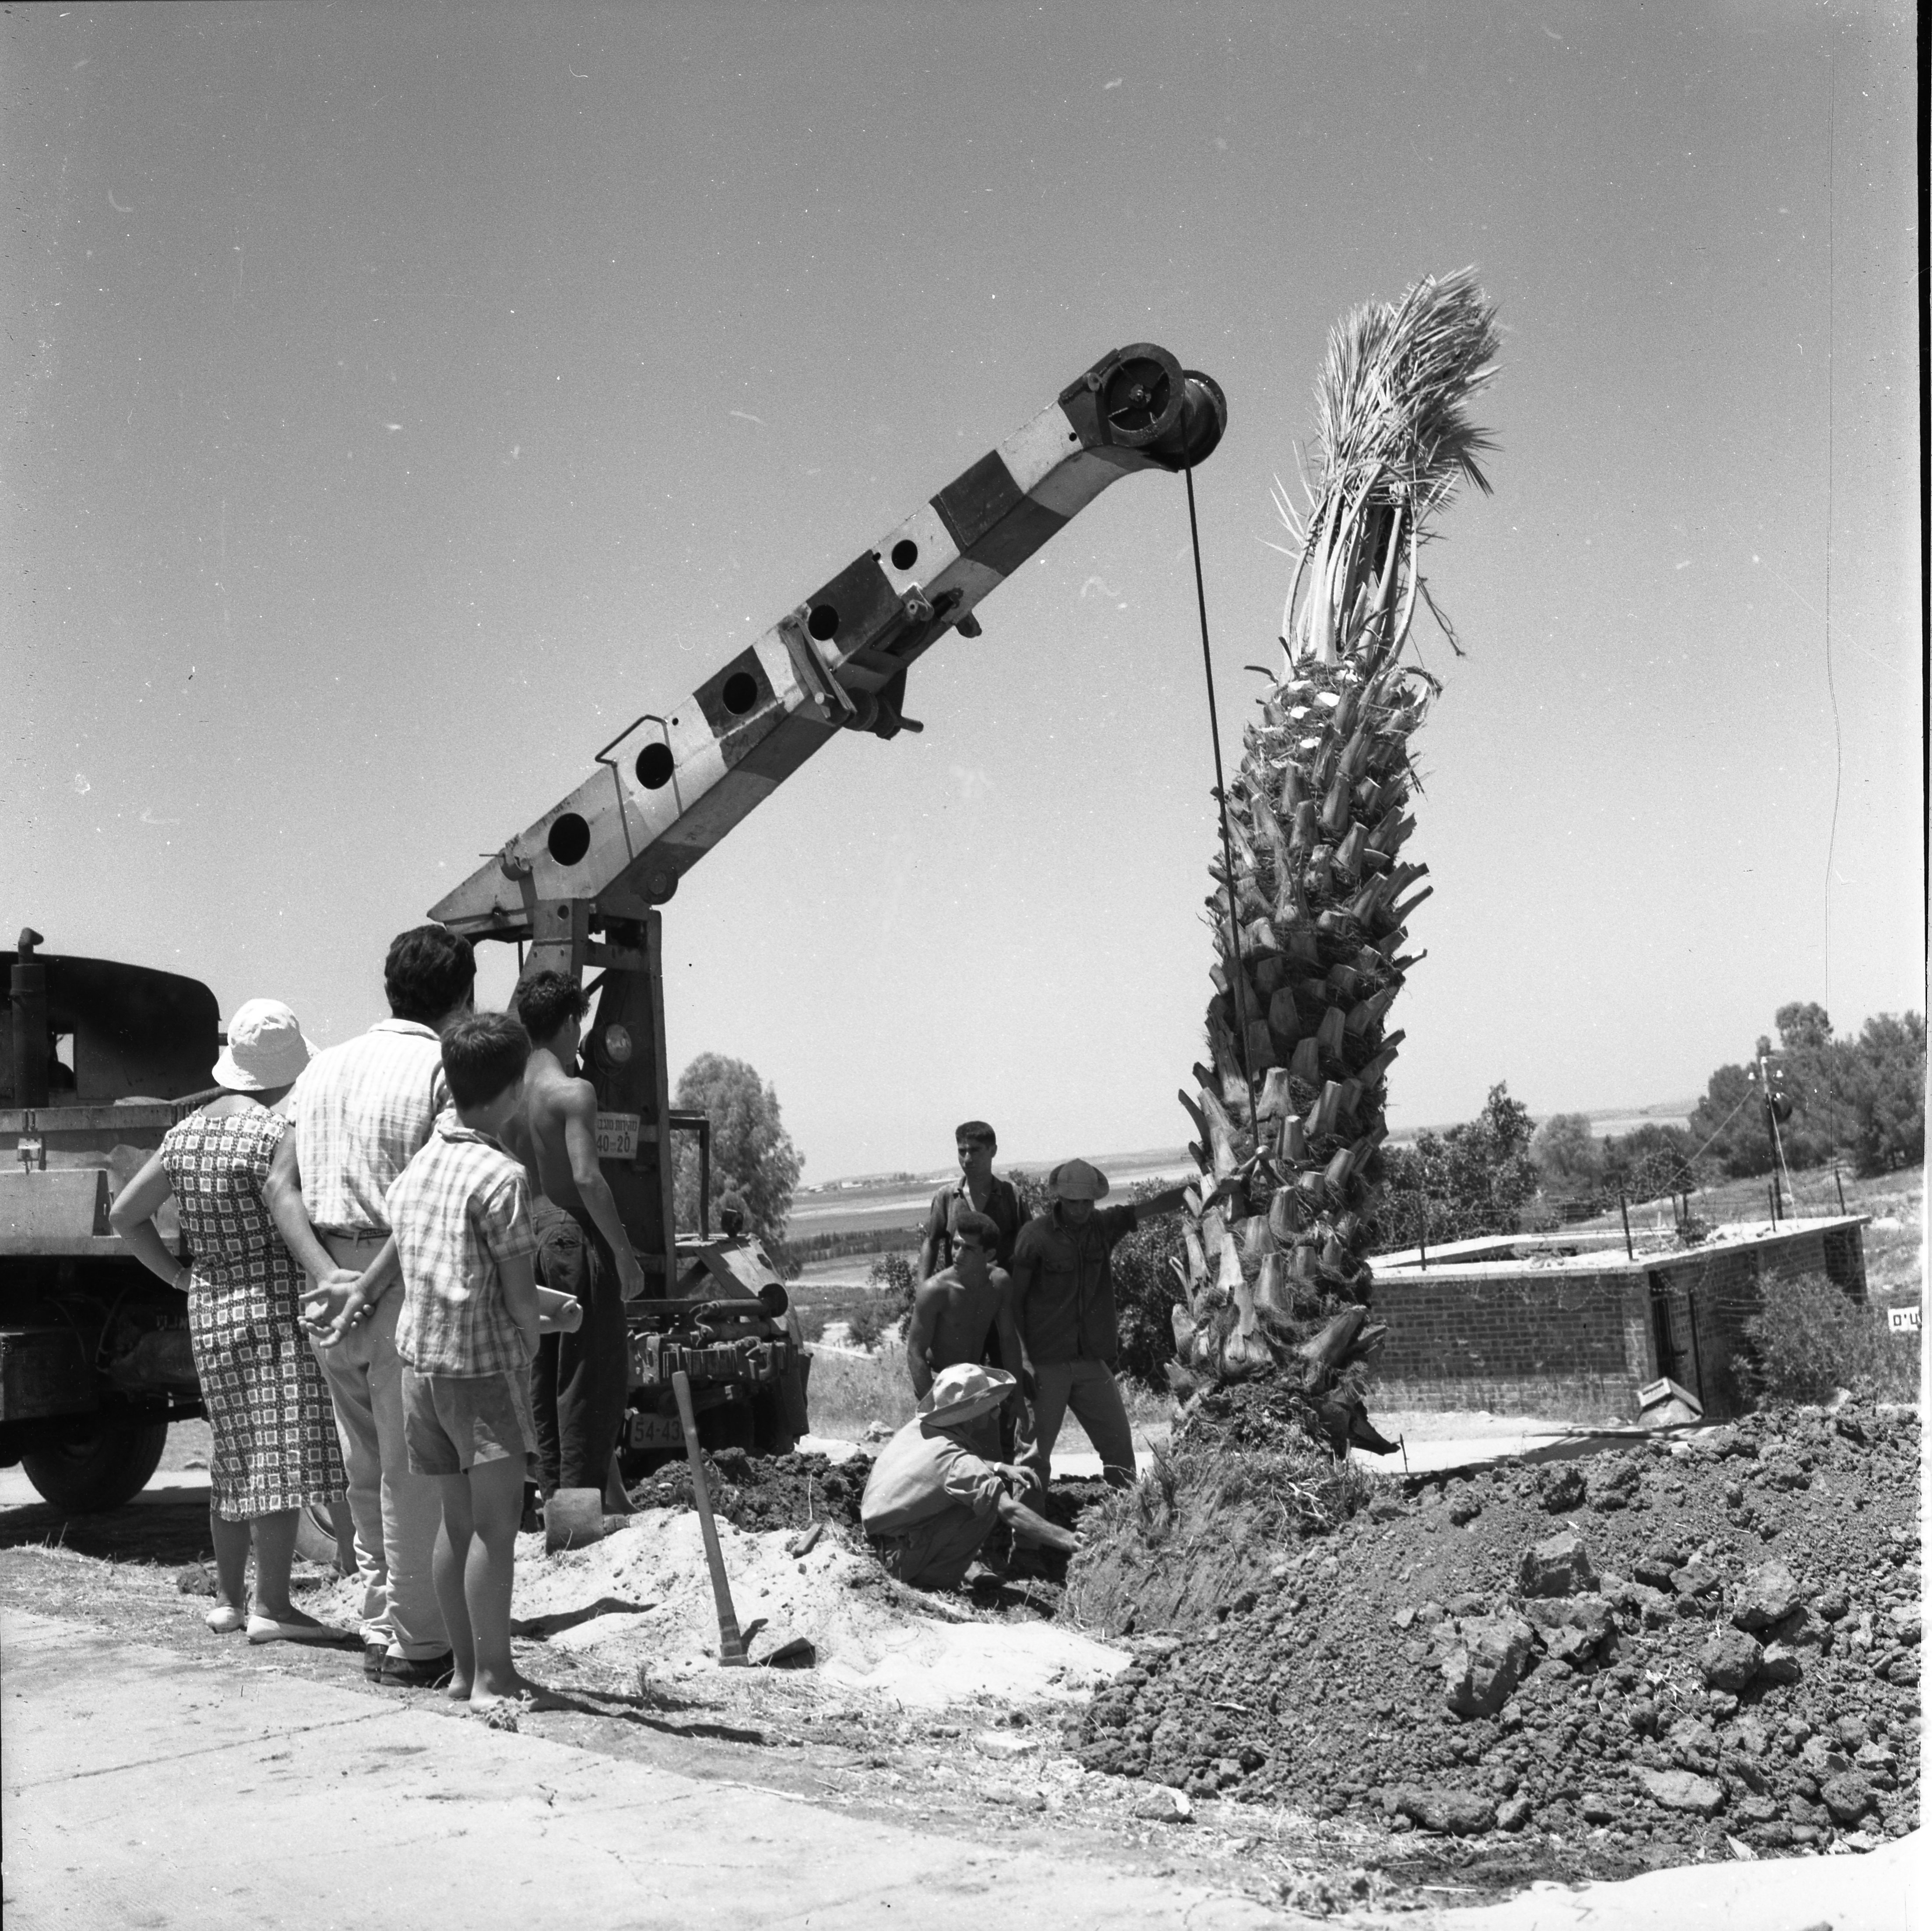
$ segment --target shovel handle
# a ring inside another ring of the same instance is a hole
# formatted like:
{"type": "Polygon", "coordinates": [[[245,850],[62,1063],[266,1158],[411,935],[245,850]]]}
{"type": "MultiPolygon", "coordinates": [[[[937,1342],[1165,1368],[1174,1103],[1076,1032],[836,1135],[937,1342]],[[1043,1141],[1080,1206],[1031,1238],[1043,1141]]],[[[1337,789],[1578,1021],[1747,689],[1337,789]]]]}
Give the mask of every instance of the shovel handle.
{"type": "Polygon", "coordinates": [[[720,1633],[720,1660],[722,1666],[745,1666],[748,1660],[739,1630],[710,1501],[688,1376],[679,1369],[671,1379],[683,1432],[693,1492],[713,1591],[720,1633]]]}

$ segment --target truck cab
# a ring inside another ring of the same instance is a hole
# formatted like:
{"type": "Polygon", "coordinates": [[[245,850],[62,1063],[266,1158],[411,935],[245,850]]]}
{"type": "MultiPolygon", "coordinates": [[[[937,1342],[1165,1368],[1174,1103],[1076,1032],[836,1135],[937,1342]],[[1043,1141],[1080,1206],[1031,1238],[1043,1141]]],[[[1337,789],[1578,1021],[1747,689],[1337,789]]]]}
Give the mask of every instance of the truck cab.
{"type": "MultiPolygon", "coordinates": [[[[46,1501],[73,1513],[115,1507],[139,1492],[158,1465],[170,1423],[203,1413],[189,1345],[187,1302],[141,1267],[110,1228],[110,1202],[148,1158],[169,1127],[211,1096],[210,1071],[221,1045],[218,1006],[207,986],[183,976],[110,961],[40,955],[39,934],[27,930],[16,949],[0,953],[10,994],[0,1015],[0,1466],[19,1464],[46,1501]]],[[[180,1238],[170,1201],[159,1223],[171,1245],[180,1238]]]]}

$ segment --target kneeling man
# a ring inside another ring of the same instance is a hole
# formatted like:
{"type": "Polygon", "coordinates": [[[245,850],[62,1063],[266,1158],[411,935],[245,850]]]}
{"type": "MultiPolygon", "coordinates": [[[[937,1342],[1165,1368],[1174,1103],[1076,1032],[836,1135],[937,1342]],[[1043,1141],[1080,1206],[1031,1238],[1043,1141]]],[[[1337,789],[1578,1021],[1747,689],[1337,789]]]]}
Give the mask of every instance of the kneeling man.
{"type": "Polygon", "coordinates": [[[920,1402],[920,1411],[887,1442],[874,1465],[861,1501],[862,1520],[884,1566],[902,1582],[926,1589],[946,1590],[958,1585],[996,1523],[1008,1522],[1018,1541],[1070,1553],[1081,1546],[1079,1537],[1047,1522],[1020,1499],[1034,1489],[1030,1471],[988,1459],[996,1441],[992,1420],[1016,1386],[1011,1375],[974,1363],[960,1363],[942,1369],[920,1402]]]}

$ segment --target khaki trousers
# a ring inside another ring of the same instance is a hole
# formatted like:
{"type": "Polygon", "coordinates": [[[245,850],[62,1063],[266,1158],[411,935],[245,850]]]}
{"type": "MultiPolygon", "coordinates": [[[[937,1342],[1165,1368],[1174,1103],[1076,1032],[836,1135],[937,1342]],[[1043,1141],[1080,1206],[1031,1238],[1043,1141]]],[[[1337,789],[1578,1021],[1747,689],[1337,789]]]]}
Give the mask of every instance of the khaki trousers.
{"type": "Polygon", "coordinates": [[[1023,1450],[1023,1458],[1037,1471],[1042,1486],[1051,1482],[1051,1453],[1065,1415],[1070,1408],[1102,1460],[1105,1479],[1112,1486],[1130,1486],[1136,1479],[1136,1462],[1131,1426],[1112,1372],[1098,1360],[1084,1359],[1034,1365],[1033,1438],[1023,1450]]]}
{"type": "MultiPolygon", "coordinates": [[[[400,1360],[394,1342],[404,1296],[400,1283],[389,1290],[370,1317],[331,1348],[314,1348],[331,1394],[346,1475],[358,1576],[362,1588],[362,1631],[364,1642],[385,1643],[391,1657],[420,1660],[445,1654],[451,1648],[432,1580],[432,1555],[441,1522],[441,1492],[436,1477],[411,1473],[405,1441],[400,1360]]],[[[385,1236],[357,1240],[323,1234],[322,1243],[339,1266],[360,1270],[373,1261],[385,1236]]]]}

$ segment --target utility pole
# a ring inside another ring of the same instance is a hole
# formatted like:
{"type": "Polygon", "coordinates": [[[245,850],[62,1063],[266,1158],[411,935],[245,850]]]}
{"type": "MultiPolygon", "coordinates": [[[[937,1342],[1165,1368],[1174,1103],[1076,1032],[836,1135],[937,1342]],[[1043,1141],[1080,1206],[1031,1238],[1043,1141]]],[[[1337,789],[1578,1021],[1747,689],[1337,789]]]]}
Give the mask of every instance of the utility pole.
{"type": "MultiPolygon", "coordinates": [[[[1786,1081],[1784,1066],[1767,1051],[1761,1050],[1750,1072],[1763,1108],[1767,1135],[1773,1157],[1773,1188],[1775,1192],[1781,1174],[1788,1213],[1795,1216],[1798,1206],[1779,1132],[1779,1123],[1790,1118],[1794,1108],[1786,1081]]],[[[1774,1203],[1774,1224],[1778,1216],[1774,1203]]]]}

